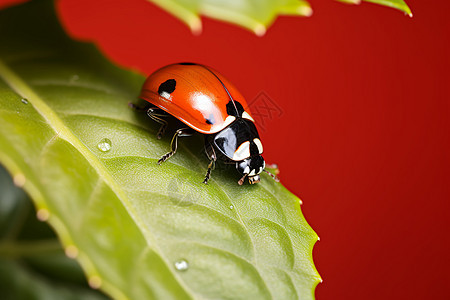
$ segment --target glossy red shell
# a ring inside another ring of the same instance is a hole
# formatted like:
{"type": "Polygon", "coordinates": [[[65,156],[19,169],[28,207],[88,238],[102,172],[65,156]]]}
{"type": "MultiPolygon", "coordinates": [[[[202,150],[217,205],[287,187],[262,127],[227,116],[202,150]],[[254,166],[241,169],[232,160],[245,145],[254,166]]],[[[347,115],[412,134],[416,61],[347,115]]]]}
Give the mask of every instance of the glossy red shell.
{"type": "Polygon", "coordinates": [[[140,97],[145,100],[162,109],[197,131],[206,134],[210,134],[219,132],[229,124],[224,121],[228,116],[226,106],[231,100],[228,92],[233,99],[241,104],[245,110],[249,113],[247,102],[235,86],[219,73],[211,68],[196,64],[173,64],[159,69],[148,77],[143,86],[140,97]],[[169,80],[175,80],[176,83],[175,88],[171,93],[159,93],[160,85],[169,80]]]}

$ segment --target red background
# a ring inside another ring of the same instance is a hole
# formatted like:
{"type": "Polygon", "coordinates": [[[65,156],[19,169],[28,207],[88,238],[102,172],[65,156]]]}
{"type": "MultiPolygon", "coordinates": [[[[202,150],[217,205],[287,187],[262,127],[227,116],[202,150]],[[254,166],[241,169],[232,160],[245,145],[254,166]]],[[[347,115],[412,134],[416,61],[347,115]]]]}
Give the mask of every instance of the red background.
{"type": "Polygon", "coordinates": [[[449,119],[450,16],[450,0],[425,1],[407,0],[414,14],[412,19],[395,10],[367,3],[357,6],[350,6],[332,1],[312,1],[314,15],[310,18],[283,17],[278,19],[265,36],[260,38],[238,27],[208,19],[203,20],[204,30],[200,36],[193,36],[187,27],[157,7],[143,0],[60,0],[59,7],[63,23],[74,37],[95,41],[108,57],[121,64],[149,73],[166,64],[182,61],[194,61],[212,66],[229,78],[251,102],[262,89],[284,113],[265,120],[266,128],[261,131],[267,161],[279,163],[283,183],[304,200],[303,211],[310,224],[322,238],[314,250],[315,263],[324,281],[316,290],[317,299],[450,299],[449,276],[449,202],[450,198],[449,119]]]}

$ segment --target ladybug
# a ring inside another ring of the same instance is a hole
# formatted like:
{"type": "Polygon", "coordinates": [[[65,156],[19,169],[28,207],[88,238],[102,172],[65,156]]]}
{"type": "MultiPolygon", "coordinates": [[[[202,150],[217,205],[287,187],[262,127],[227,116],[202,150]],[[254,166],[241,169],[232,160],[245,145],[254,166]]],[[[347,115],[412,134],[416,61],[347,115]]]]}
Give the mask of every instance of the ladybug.
{"type": "Polygon", "coordinates": [[[205,138],[205,149],[210,162],[203,182],[207,183],[217,160],[222,160],[228,163],[235,163],[237,169],[242,176],[237,184],[242,185],[246,177],[251,185],[260,181],[260,173],[264,171],[276,179],[277,178],[265,169],[265,162],[262,156],[263,146],[253,119],[249,111],[246,101],[239,91],[223,76],[211,68],[200,64],[190,63],[178,63],[163,67],[151,74],[146,80],[142,88],[140,98],[150,103],[150,107],[140,108],[130,103],[130,107],[146,111],[148,116],[161,125],[157,135],[159,140],[168,126],[167,117],[173,116],[186,125],[176,131],[171,142],[171,151],[164,155],[158,160],[158,164],[163,163],[177,152],[178,137],[192,136],[196,132],[203,134],[205,138]]]}

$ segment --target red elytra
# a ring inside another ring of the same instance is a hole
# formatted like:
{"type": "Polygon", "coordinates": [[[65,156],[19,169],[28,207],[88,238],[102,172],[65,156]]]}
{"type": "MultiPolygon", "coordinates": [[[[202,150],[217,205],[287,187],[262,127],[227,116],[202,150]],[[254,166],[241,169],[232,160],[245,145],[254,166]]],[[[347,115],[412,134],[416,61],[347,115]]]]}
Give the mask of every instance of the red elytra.
{"type": "Polygon", "coordinates": [[[201,65],[189,63],[181,63],[166,66],[156,71],[148,77],[143,86],[140,97],[175,117],[187,125],[200,133],[209,134],[216,133],[222,130],[231,123],[226,121],[229,114],[225,106],[230,102],[230,94],[233,100],[239,102],[244,108],[246,112],[250,114],[246,100],[232,83],[212,68],[201,65]],[[164,83],[167,83],[164,88],[164,83]]]}

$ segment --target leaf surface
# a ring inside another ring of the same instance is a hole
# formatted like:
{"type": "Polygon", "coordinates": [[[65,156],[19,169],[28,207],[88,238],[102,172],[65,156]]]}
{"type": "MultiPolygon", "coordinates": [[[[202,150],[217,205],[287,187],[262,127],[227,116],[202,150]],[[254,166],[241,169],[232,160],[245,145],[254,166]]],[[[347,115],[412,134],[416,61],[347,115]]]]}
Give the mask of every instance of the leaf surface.
{"type": "Polygon", "coordinates": [[[168,0],[147,0],[154,3],[180,19],[190,27],[193,32],[200,32],[202,27],[200,14],[209,17],[239,25],[253,31],[258,35],[264,35],[266,28],[270,26],[278,15],[310,16],[312,13],[312,9],[307,1],[299,0],[260,0],[256,1],[252,0],[168,0]]]}
{"type": "MultiPolygon", "coordinates": [[[[264,35],[267,29],[274,21],[276,17],[284,15],[299,16],[310,16],[313,12],[309,3],[303,0],[198,0],[147,0],[152,2],[178,18],[189,26],[194,33],[201,32],[202,25],[200,15],[239,25],[252,31],[259,35],[264,35]]],[[[408,5],[402,0],[363,0],[374,3],[398,9],[409,15],[412,15],[408,5]]],[[[336,0],[341,2],[353,4],[360,4],[362,0],[336,0]]]]}
{"type": "Polygon", "coordinates": [[[201,135],[181,141],[178,154],[159,167],[155,161],[169,149],[170,134],[160,140],[156,139],[157,125],[145,116],[128,108],[128,102],[136,100],[145,77],[113,66],[92,45],[75,42],[68,38],[58,24],[51,1],[41,0],[10,8],[0,12],[0,132],[0,162],[5,165],[18,185],[22,186],[33,199],[41,219],[48,219],[69,255],[77,258],[84,270],[91,286],[100,288],[112,297],[119,299],[187,299],[191,298],[256,299],[314,299],[314,288],[320,279],[312,260],[312,248],[318,237],[302,216],[299,199],[264,173],[261,184],[237,186],[237,172],[222,165],[212,172],[213,177],[208,185],[201,184],[208,162],[203,153],[203,141],[201,135]],[[110,147],[105,149],[105,138],[110,147]]]}

